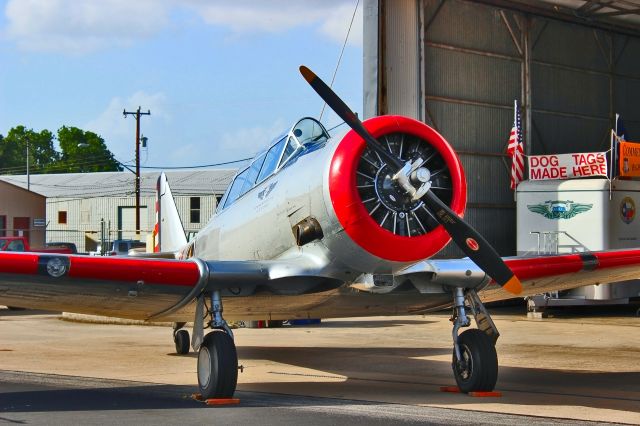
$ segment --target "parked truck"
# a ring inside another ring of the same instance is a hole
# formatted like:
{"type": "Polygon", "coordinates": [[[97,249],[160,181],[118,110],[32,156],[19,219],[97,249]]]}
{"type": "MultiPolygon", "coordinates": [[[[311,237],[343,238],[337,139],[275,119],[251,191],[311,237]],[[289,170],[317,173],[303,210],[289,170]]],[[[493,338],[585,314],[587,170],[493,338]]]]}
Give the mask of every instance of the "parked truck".
{"type": "Polygon", "coordinates": [[[51,253],[70,254],[74,253],[69,247],[61,246],[50,246],[39,248],[31,248],[26,237],[0,237],[0,251],[29,252],[51,253]]]}

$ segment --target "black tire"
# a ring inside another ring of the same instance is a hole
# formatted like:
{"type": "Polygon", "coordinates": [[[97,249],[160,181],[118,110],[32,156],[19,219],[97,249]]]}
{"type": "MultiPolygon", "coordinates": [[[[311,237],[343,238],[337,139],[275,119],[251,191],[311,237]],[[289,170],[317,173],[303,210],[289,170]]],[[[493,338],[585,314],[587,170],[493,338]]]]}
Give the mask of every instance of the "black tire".
{"type": "Polygon", "coordinates": [[[174,338],[176,353],[181,355],[188,354],[190,349],[190,339],[188,331],[183,329],[179,329],[174,335],[174,338]]]}
{"type": "Polygon", "coordinates": [[[460,390],[465,393],[472,392],[488,392],[493,390],[497,381],[498,371],[498,361],[495,347],[491,339],[483,331],[476,329],[468,329],[459,336],[459,345],[463,362],[458,362],[454,349],[452,365],[456,382],[460,390]]]}
{"type": "Polygon", "coordinates": [[[198,380],[200,392],[204,399],[217,398],[231,398],[234,394],[237,383],[238,367],[238,359],[235,345],[232,338],[225,332],[220,330],[216,330],[206,335],[200,349],[198,359],[198,380]]]}

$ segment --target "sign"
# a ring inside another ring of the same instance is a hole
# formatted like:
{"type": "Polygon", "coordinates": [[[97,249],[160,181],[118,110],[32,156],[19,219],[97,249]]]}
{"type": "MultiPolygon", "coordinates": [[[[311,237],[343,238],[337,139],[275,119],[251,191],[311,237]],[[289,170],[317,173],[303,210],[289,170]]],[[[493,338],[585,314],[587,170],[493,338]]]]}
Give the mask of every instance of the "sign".
{"type": "Polygon", "coordinates": [[[38,219],[34,218],[33,221],[33,226],[36,227],[45,227],[46,225],[46,219],[38,219]]]}
{"type": "MultiPolygon", "coordinates": [[[[605,152],[593,152],[591,153],[578,153],[547,155],[533,155],[528,157],[529,175],[529,180],[568,179],[595,176],[608,176],[607,169],[607,161],[605,152]]],[[[640,157],[638,157],[639,163],[640,167],[640,157]]]]}
{"type": "Polygon", "coordinates": [[[627,142],[621,141],[619,145],[619,168],[620,176],[627,177],[640,177],[640,143],[627,142]]]}

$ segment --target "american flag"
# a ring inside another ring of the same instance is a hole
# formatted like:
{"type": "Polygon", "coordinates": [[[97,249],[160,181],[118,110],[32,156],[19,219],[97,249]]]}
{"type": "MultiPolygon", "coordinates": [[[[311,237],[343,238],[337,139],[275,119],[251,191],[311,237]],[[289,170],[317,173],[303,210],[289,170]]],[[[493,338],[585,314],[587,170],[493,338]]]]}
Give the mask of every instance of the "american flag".
{"type": "Polygon", "coordinates": [[[524,153],[522,137],[521,119],[517,102],[517,100],[514,100],[514,124],[510,134],[507,150],[507,154],[511,156],[512,160],[511,175],[511,179],[510,186],[512,190],[515,190],[519,182],[523,180],[524,176],[524,153]]]}

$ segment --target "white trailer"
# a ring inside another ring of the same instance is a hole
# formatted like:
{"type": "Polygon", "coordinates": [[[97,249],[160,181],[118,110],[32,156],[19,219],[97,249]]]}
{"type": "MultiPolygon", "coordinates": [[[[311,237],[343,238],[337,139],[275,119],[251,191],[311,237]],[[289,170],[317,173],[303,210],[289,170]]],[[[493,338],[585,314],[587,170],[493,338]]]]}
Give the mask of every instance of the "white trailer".
{"type": "MultiPolygon", "coordinates": [[[[637,210],[640,205],[640,181],[616,180],[610,182],[603,178],[590,179],[522,181],[517,189],[517,254],[569,253],[611,249],[640,248],[640,221],[637,210]]],[[[528,308],[533,311],[550,306],[601,304],[627,304],[630,297],[640,297],[640,275],[638,280],[612,284],[594,285],[559,293],[539,295],[528,299],[528,308]]]]}

